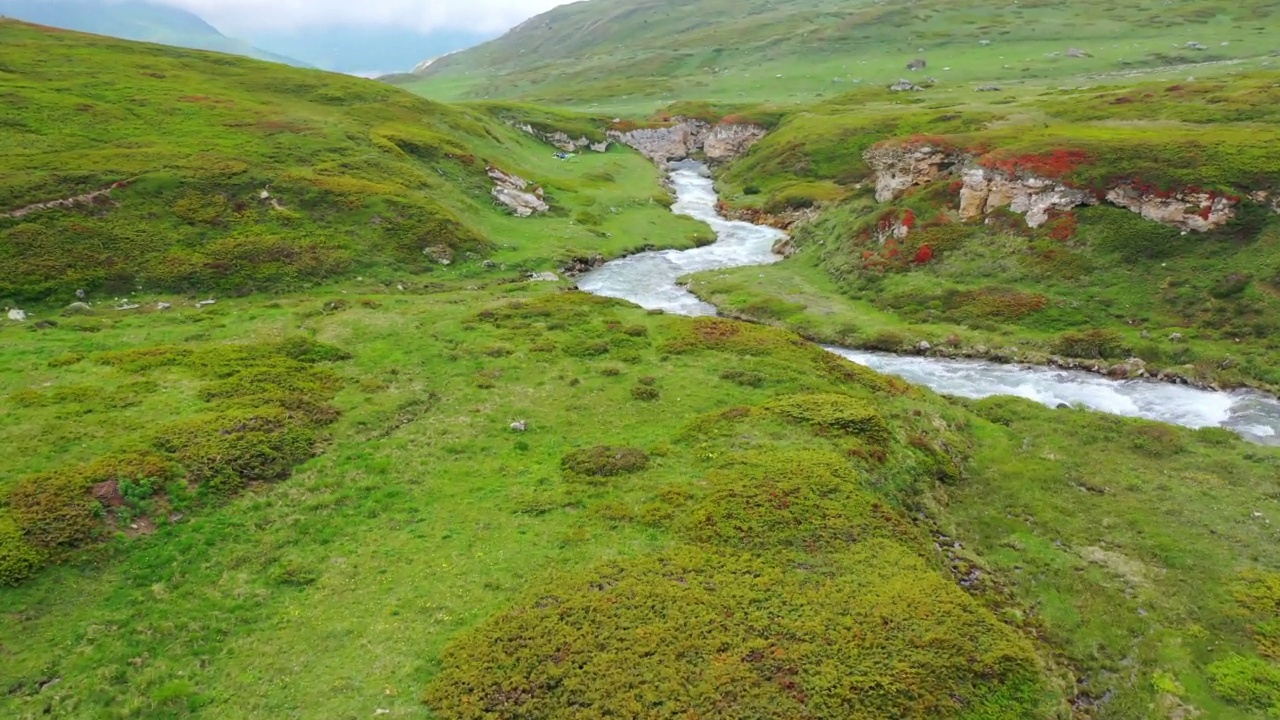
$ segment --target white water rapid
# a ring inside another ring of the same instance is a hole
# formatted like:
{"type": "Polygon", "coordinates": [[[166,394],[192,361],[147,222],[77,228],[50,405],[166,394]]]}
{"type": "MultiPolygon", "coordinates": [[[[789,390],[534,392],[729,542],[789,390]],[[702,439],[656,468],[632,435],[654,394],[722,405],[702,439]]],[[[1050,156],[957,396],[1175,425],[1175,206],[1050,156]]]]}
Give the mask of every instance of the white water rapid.
{"type": "MultiPolygon", "coordinates": [[[[1195,428],[1216,426],[1230,429],[1261,444],[1280,445],[1280,400],[1252,391],[1215,392],[1150,380],[1120,381],[1081,371],[977,361],[894,355],[830,347],[825,348],[852,361],[933,389],[940,393],[971,398],[1005,395],[1024,397],[1054,408],[1062,404],[1077,405],[1117,415],[1138,417],[1195,428]]],[[[625,299],[645,308],[685,315],[715,315],[715,307],[698,299],[677,283],[679,277],[694,272],[723,268],[770,264],[781,259],[771,248],[785,234],[773,228],[726,220],[717,213],[715,190],[704,165],[686,162],[674,165],[670,178],[678,198],[671,210],[707,223],[717,235],[716,243],[692,250],[647,252],[615,260],[579,278],[578,288],[596,295],[625,299]]]]}

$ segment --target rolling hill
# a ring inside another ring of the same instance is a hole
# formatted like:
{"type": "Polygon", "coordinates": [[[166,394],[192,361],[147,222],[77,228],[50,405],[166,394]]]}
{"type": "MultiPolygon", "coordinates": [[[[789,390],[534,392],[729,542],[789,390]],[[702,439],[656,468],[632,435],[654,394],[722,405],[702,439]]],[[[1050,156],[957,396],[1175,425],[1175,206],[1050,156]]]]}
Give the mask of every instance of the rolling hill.
{"type": "Polygon", "coordinates": [[[529,20],[502,37],[433,64],[411,88],[440,99],[516,97],[555,104],[637,111],[678,99],[793,102],[842,92],[860,84],[886,84],[910,75],[905,65],[918,58],[929,64],[914,77],[933,76],[950,85],[979,80],[1001,82],[1122,71],[1170,64],[1262,56],[1275,50],[1280,21],[1273,3],[1257,0],[1231,4],[1193,0],[1112,3],[1095,0],[1074,3],[923,0],[907,3],[885,3],[868,0],[694,0],[595,0],[563,6],[529,20]],[[1073,47],[1088,56],[1067,57],[1073,47]]]}
{"type": "Polygon", "coordinates": [[[194,14],[181,9],[142,0],[0,0],[0,15],[39,24],[131,40],[228,53],[294,65],[306,64],[297,60],[257,48],[244,41],[228,37],[194,14]]]}

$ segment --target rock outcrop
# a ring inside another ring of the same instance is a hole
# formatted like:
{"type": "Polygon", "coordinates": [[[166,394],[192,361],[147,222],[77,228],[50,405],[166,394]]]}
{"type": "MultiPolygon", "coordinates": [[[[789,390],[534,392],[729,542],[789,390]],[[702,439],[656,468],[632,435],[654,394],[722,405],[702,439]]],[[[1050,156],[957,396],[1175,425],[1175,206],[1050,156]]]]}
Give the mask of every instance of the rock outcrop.
{"type": "Polygon", "coordinates": [[[746,124],[722,124],[714,127],[707,133],[703,141],[703,152],[710,163],[725,163],[743,155],[766,135],[766,130],[758,126],[746,124]]]}
{"type": "Polygon", "coordinates": [[[606,152],[610,144],[608,140],[594,142],[584,136],[574,139],[562,131],[548,132],[541,131],[526,123],[512,123],[513,127],[555,147],[564,152],[577,152],[587,149],[597,152],[606,152]]]}
{"type": "Polygon", "coordinates": [[[1280,192],[1275,192],[1263,190],[1251,193],[1249,197],[1253,201],[1260,204],[1267,205],[1273,213],[1280,214],[1280,192]]]}
{"type": "Polygon", "coordinates": [[[964,155],[956,150],[933,144],[907,145],[886,144],[872,147],[865,152],[864,158],[875,172],[876,182],[876,201],[881,202],[890,201],[912,186],[927,184],[950,172],[964,159],[964,155]]]}
{"type": "Polygon", "coordinates": [[[1014,177],[1000,171],[969,165],[961,173],[963,183],[960,193],[960,216],[966,220],[975,220],[996,209],[1006,207],[1014,212],[1025,214],[1028,225],[1034,228],[1048,222],[1050,210],[1069,210],[1077,206],[1097,204],[1097,199],[1091,193],[1067,186],[1059,182],[1034,176],[1014,177]]]}
{"type": "Polygon", "coordinates": [[[1203,191],[1181,191],[1168,195],[1145,192],[1126,184],[1110,189],[1106,195],[1107,201],[1135,212],[1150,220],[1178,227],[1186,231],[1206,232],[1222,226],[1235,217],[1235,210],[1238,200],[1203,191]]]}
{"type": "Polygon", "coordinates": [[[529,182],[517,176],[505,172],[495,167],[489,166],[486,173],[496,184],[490,193],[498,202],[507,207],[518,217],[528,217],[536,213],[542,213],[548,211],[549,207],[542,197],[542,189],[534,188],[532,192],[528,191],[529,182]]]}
{"type": "MultiPolygon", "coordinates": [[[[1235,218],[1240,198],[1197,189],[1165,192],[1124,183],[1113,186],[1101,194],[1072,186],[1062,181],[1023,172],[1013,173],[985,167],[972,155],[934,143],[886,144],[868,149],[863,157],[875,172],[877,202],[890,202],[911,188],[958,175],[961,183],[959,213],[964,220],[976,220],[1001,207],[1024,215],[1029,226],[1038,227],[1048,221],[1051,210],[1067,211],[1079,206],[1096,205],[1103,200],[1136,213],[1150,220],[1194,232],[1207,232],[1221,227],[1235,218]]],[[[1251,194],[1250,199],[1280,212],[1280,198],[1264,191],[1251,194]]]]}
{"type": "Polygon", "coordinates": [[[640,128],[626,132],[610,131],[609,138],[614,141],[629,146],[661,166],[671,161],[685,159],[699,152],[704,153],[708,161],[715,163],[727,162],[740,156],[766,135],[766,129],[755,125],[730,123],[713,126],[698,120],[684,119],[666,127],[640,128]]]}

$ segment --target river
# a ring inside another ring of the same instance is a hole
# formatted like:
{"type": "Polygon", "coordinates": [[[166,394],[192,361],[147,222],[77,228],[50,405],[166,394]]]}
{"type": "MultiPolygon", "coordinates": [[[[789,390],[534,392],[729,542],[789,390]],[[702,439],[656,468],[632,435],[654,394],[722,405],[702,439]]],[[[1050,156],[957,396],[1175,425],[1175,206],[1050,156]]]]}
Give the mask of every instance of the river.
{"type": "MultiPolygon", "coordinates": [[[[1045,367],[876,353],[829,346],[825,348],[859,364],[923,385],[943,394],[974,398],[1005,394],[1024,397],[1054,408],[1062,404],[1085,406],[1098,411],[1165,422],[1195,428],[1216,426],[1230,429],[1260,444],[1280,445],[1280,400],[1254,391],[1217,392],[1149,380],[1114,380],[1086,372],[1045,367]]],[[[698,271],[769,264],[781,260],[771,249],[785,234],[774,228],[727,220],[718,214],[713,182],[702,164],[685,162],[673,165],[670,179],[677,198],[671,211],[708,223],[718,237],[715,243],[697,249],[646,252],[612,261],[578,279],[578,288],[594,294],[628,300],[644,308],[684,315],[715,315],[717,310],[678,284],[679,277],[698,271]]]]}

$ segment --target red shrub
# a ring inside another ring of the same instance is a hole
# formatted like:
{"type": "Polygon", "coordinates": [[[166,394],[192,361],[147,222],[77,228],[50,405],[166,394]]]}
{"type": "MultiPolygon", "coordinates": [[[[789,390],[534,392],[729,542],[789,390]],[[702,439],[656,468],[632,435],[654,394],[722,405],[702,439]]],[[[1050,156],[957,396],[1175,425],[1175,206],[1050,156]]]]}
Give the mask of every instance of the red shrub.
{"type": "Polygon", "coordinates": [[[922,245],[917,252],[913,260],[914,264],[925,264],[932,260],[934,256],[933,250],[927,245],[922,245]]]}

